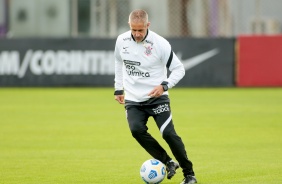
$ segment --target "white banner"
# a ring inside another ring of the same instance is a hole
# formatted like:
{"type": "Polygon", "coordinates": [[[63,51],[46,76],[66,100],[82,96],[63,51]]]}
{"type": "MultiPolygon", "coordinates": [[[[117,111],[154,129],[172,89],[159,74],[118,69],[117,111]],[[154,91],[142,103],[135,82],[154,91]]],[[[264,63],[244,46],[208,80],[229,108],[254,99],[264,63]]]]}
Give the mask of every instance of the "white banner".
{"type": "Polygon", "coordinates": [[[0,75],[13,75],[19,78],[23,78],[28,70],[34,75],[114,75],[114,55],[113,51],[87,51],[75,50],[71,51],[61,50],[56,51],[52,50],[42,51],[44,50],[29,50],[25,52],[23,58],[20,58],[20,52],[15,50],[13,51],[4,51],[0,52],[0,75]]]}

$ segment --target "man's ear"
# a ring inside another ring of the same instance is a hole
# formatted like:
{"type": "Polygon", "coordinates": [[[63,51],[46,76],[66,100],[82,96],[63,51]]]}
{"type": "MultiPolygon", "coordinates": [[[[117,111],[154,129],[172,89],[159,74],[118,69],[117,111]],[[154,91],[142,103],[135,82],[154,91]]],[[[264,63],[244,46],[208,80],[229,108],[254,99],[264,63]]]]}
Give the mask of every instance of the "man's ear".
{"type": "Polygon", "coordinates": [[[147,25],[148,28],[150,26],[150,22],[148,22],[147,25]]]}

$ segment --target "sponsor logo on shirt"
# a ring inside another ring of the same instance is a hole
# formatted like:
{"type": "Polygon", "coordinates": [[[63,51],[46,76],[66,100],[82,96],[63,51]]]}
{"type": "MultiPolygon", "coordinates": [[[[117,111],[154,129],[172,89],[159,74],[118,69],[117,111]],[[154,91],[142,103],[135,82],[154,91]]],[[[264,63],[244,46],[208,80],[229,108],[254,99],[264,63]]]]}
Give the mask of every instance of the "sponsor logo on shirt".
{"type": "Polygon", "coordinates": [[[130,64],[125,64],[126,71],[129,76],[145,77],[150,77],[150,76],[149,72],[143,72],[139,70],[134,66],[130,64]]]}
{"type": "Polygon", "coordinates": [[[127,64],[140,66],[142,64],[140,62],[128,60],[124,60],[124,63],[127,64]]]}
{"type": "Polygon", "coordinates": [[[152,41],[146,40],[145,41],[145,42],[151,45],[152,47],[154,43],[152,41]]]}
{"type": "Polygon", "coordinates": [[[130,76],[146,77],[150,77],[150,76],[149,72],[143,72],[137,69],[135,66],[140,66],[141,64],[140,62],[128,60],[124,60],[124,62],[127,74],[130,76]]]}
{"type": "Polygon", "coordinates": [[[126,37],[128,38],[123,38],[124,41],[131,41],[131,37],[126,37]]]}
{"type": "Polygon", "coordinates": [[[125,54],[129,54],[128,49],[127,51],[128,47],[124,47],[121,49],[123,49],[122,53],[125,54]]]}

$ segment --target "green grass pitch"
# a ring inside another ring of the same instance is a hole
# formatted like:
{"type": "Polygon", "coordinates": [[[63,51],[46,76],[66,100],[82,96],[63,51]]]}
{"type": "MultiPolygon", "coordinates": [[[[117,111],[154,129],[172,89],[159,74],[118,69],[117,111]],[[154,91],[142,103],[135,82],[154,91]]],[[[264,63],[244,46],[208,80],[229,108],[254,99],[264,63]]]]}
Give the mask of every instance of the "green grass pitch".
{"type": "MultiPolygon", "coordinates": [[[[0,88],[0,184],[91,184],[114,183],[136,184],[143,183],[139,176],[139,170],[142,163],[151,157],[140,147],[130,134],[125,117],[124,107],[115,101],[112,88],[0,88]]],[[[189,157],[193,161],[198,183],[203,184],[269,183],[273,184],[282,183],[282,88],[175,88],[170,90],[171,104],[175,128],[185,144],[189,157]]],[[[151,117],[148,123],[150,133],[154,135],[172,156],[167,145],[163,140],[151,117]]],[[[182,173],[180,169],[172,180],[164,179],[163,184],[179,183],[183,178],[182,173]]]]}

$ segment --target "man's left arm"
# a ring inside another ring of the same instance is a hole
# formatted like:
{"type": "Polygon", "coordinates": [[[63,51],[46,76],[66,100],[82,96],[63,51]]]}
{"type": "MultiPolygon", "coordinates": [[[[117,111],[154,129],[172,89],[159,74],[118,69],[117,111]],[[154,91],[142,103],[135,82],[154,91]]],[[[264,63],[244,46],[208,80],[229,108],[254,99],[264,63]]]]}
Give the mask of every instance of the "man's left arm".
{"type": "Polygon", "coordinates": [[[168,61],[166,66],[171,72],[167,80],[166,80],[168,88],[172,88],[174,86],[183,78],[185,74],[185,70],[183,65],[179,59],[178,58],[172,50],[168,61]]]}

